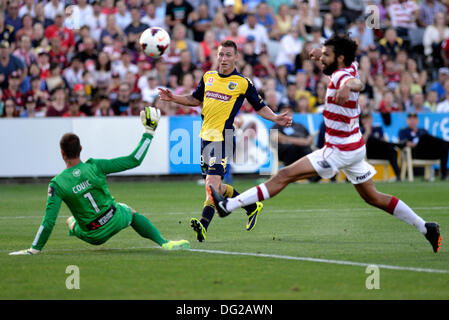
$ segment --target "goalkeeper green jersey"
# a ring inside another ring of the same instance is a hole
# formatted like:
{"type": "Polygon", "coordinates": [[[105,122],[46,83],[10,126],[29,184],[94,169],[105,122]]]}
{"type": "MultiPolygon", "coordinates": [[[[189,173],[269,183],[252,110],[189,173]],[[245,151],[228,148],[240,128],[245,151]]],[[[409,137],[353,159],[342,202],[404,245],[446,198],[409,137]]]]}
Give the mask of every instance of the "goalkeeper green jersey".
{"type": "Polygon", "coordinates": [[[138,145],[132,153],[128,156],[120,157],[112,159],[89,159],[74,166],[66,169],[52,179],[48,187],[48,194],[45,215],[31,247],[41,251],[48,239],[54,227],[62,202],[66,204],[83,231],[89,232],[89,224],[101,217],[110,211],[111,207],[116,207],[116,203],[114,197],[110,194],[106,179],[107,174],[124,171],[136,167],[141,164],[147,152],[152,139],[150,134],[144,133],[138,145]]]}

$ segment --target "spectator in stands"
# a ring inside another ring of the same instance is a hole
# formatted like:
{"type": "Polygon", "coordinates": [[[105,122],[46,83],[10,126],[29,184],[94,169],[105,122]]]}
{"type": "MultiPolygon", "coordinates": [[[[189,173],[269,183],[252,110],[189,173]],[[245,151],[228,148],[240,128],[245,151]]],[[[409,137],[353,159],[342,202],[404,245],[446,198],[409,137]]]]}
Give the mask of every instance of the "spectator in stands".
{"type": "Polygon", "coordinates": [[[316,86],[315,94],[316,100],[315,106],[313,108],[315,111],[315,113],[322,113],[326,104],[327,104],[326,99],[326,94],[327,86],[321,81],[319,81],[316,86]]]}
{"type": "Polygon", "coordinates": [[[444,82],[445,98],[444,100],[437,104],[436,108],[436,112],[441,113],[448,113],[449,111],[449,79],[444,82]]]}
{"type": "Polygon", "coordinates": [[[381,126],[377,126],[373,125],[373,119],[371,113],[363,113],[360,118],[360,127],[363,138],[366,144],[367,155],[366,153],[367,159],[383,159],[388,160],[393,169],[396,176],[396,180],[399,181],[401,180],[400,175],[400,170],[398,164],[398,152],[394,144],[387,142],[385,137],[381,126]]]}
{"type": "Polygon", "coordinates": [[[444,85],[445,85],[446,80],[449,80],[449,68],[445,67],[441,67],[443,68],[439,68],[437,81],[433,82],[428,90],[433,91],[431,90],[436,91],[438,94],[438,101],[440,101],[445,98],[445,93],[446,93],[444,85]]]}
{"type": "MultiPolygon", "coordinates": [[[[127,37],[128,41],[128,48],[134,50],[138,50],[140,44],[138,43],[141,33],[146,30],[149,26],[141,21],[140,8],[136,6],[137,7],[132,7],[130,12],[131,14],[132,22],[126,27],[124,31],[127,37]]],[[[173,0],[176,2],[177,0],[173,0]]]]}
{"type": "Polygon", "coordinates": [[[287,106],[291,107],[295,111],[297,107],[297,103],[296,94],[297,88],[295,83],[290,82],[287,86],[286,93],[285,97],[282,98],[280,102],[279,109],[282,109],[287,106]]]}
{"type": "Polygon", "coordinates": [[[165,20],[157,15],[157,7],[155,3],[153,2],[148,2],[145,7],[145,15],[141,20],[143,23],[148,25],[151,27],[160,27],[166,29],[165,20]]]}
{"type": "Polygon", "coordinates": [[[426,62],[427,66],[435,68],[443,67],[444,63],[441,53],[441,46],[444,40],[449,38],[449,27],[447,24],[447,20],[445,15],[443,12],[444,11],[435,13],[434,24],[428,24],[425,29],[423,39],[424,50],[424,54],[426,57],[426,62]]]}
{"type": "Polygon", "coordinates": [[[257,23],[263,25],[265,28],[267,32],[270,39],[278,39],[279,31],[278,33],[275,17],[270,13],[268,5],[264,2],[261,2],[257,5],[256,14],[257,23]]]}
{"type": "Polygon", "coordinates": [[[188,20],[190,15],[194,10],[190,3],[185,0],[173,0],[172,2],[168,3],[166,7],[166,12],[165,23],[172,31],[174,26],[178,24],[182,24],[187,27],[188,25],[188,20]]]}
{"type": "Polygon", "coordinates": [[[125,34],[120,27],[116,22],[116,16],[111,14],[106,17],[106,26],[100,33],[100,41],[101,47],[109,46],[113,44],[114,40],[121,36],[124,36],[125,34]]]}
{"type": "Polygon", "coordinates": [[[121,82],[119,86],[118,87],[118,94],[116,100],[114,101],[113,102],[111,106],[113,110],[115,115],[120,115],[127,110],[130,104],[130,96],[132,88],[130,86],[127,82],[121,82]]]}
{"type": "Polygon", "coordinates": [[[22,61],[22,60],[14,56],[11,52],[10,43],[3,39],[0,43],[0,88],[6,88],[8,85],[8,79],[11,74],[16,71],[20,71],[21,81],[22,81],[26,74],[25,64],[22,61]]]}
{"type": "Polygon", "coordinates": [[[197,54],[198,60],[197,62],[203,65],[210,62],[211,61],[210,57],[213,50],[214,49],[218,47],[219,43],[220,42],[216,41],[214,30],[210,29],[211,30],[207,30],[204,34],[203,40],[199,43],[198,48],[198,52],[197,54]]]}
{"type": "MultiPolygon", "coordinates": [[[[37,112],[36,111],[36,101],[33,96],[29,95],[28,95],[25,100],[25,106],[23,110],[20,114],[20,117],[29,118],[33,118],[39,116],[37,112]]],[[[46,114],[40,114],[40,116],[44,116],[46,114]]]]}
{"type": "Polygon", "coordinates": [[[246,39],[243,35],[239,35],[239,24],[235,21],[229,23],[229,35],[224,38],[224,40],[231,40],[235,42],[238,48],[238,50],[240,53],[243,49],[244,44],[246,43],[246,39]]]}
{"type": "Polygon", "coordinates": [[[329,9],[331,14],[333,18],[333,31],[339,33],[344,33],[352,21],[351,20],[343,11],[343,5],[341,0],[331,0],[329,5],[329,9]]]}
{"type": "Polygon", "coordinates": [[[129,100],[129,106],[125,111],[120,114],[123,116],[139,116],[142,109],[142,98],[141,94],[137,92],[134,92],[130,95],[129,100]]]}
{"type": "Polygon", "coordinates": [[[22,35],[18,44],[18,48],[13,52],[13,55],[17,57],[22,60],[22,61],[26,67],[30,66],[32,62],[37,62],[37,56],[35,52],[31,50],[31,40],[29,36],[27,35],[22,35]]]}
{"type": "Polygon", "coordinates": [[[14,99],[10,98],[7,98],[4,102],[2,117],[7,118],[9,118],[18,117],[19,113],[15,103],[14,99]]]}
{"type": "MultiPolygon", "coordinates": [[[[175,43],[174,46],[172,42],[170,45],[168,54],[174,55],[168,62],[172,64],[179,62],[181,52],[186,49],[191,53],[192,63],[196,64],[198,60],[197,53],[197,44],[192,40],[187,37],[187,29],[185,25],[181,24],[177,24],[173,29],[172,35],[172,39],[175,43]]],[[[164,57],[164,59],[167,59],[167,53],[164,57]]]]}
{"type": "Polygon", "coordinates": [[[45,29],[52,24],[53,24],[53,18],[51,19],[46,17],[45,15],[45,11],[44,6],[47,4],[44,2],[37,1],[34,7],[33,25],[40,22],[44,29],[45,29]]]}
{"type": "Polygon", "coordinates": [[[249,12],[246,19],[246,23],[239,27],[239,35],[246,37],[248,39],[249,35],[253,37],[255,42],[255,54],[259,54],[263,51],[265,51],[269,41],[268,33],[265,27],[257,22],[257,18],[255,14],[251,12],[249,12]]]}
{"type": "Polygon", "coordinates": [[[87,115],[81,111],[80,110],[80,106],[76,97],[72,96],[70,96],[69,99],[67,111],[61,116],[64,117],[84,117],[87,115]]]}
{"type": "MultiPolygon", "coordinates": [[[[215,39],[219,42],[223,41],[230,33],[229,27],[224,16],[223,12],[221,10],[217,12],[216,12],[213,18],[211,27],[213,32],[214,32],[215,39]]],[[[237,29],[238,31],[238,26],[237,29]]]]}
{"type": "Polygon", "coordinates": [[[432,112],[436,112],[437,106],[438,97],[438,93],[434,90],[430,90],[427,94],[425,103],[424,104],[425,107],[429,108],[432,112]]]}
{"type": "Polygon", "coordinates": [[[68,83],[69,88],[73,89],[76,84],[84,82],[83,81],[83,70],[84,72],[83,64],[81,60],[78,56],[75,55],[70,62],[70,66],[69,67],[64,69],[62,73],[63,76],[66,81],[67,85],[68,83]]]}
{"type": "Polygon", "coordinates": [[[446,181],[447,175],[447,166],[449,146],[447,142],[431,135],[424,129],[418,127],[419,121],[417,113],[409,113],[407,117],[407,127],[400,130],[399,135],[400,141],[412,149],[412,157],[418,159],[440,159],[440,167],[441,179],[446,181]]]}
{"type": "Polygon", "coordinates": [[[0,12],[0,42],[4,40],[11,44],[12,43],[14,42],[15,38],[15,32],[14,27],[6,23],[5,18],[5,13],[1,11],[0,12]]]}
{"type": "Polygon", "coordinates": [[[22,28],[22,21],[20,16],[19,18],[19,1],[15,0],[11,0],[8,5],[7,9],[7,13],[5,19],[5,24],[12,26],[14,29],[16,31],[22,28]]]}
{"type": "Polygon", "coordinates": [[[275,62],[275,66],[277,67],[281,65],[286,65],[289,73],[293,71],[295,66],[295,59],[298,54],[302,51],[304,45],[304,41],[299,35],[299,31],[298,27],[293,27],[287,34],[282,37],[280,42],[279,47],[278,53],[275,62]]]}
{"type": "Polygon", "coordinates": [[[384,61],[388,58],[395,59],[397,54],[400,50],[404,49],[404,44],[402,38],[397,36],[397,31],[393,28],[388,28],[385,33],[384,37],[379,41],[379,48],[381,56],[384,61]]]}
{"type": "Polygon", "coordinates": [[[407,111],[413,113],[431,113],[432,111],[431,109],[426,106],[425,105],[425,97],[423,93],[418,92],[414,94],[413,95],[412,99],[412,103],[406,112],[407,111]]]}
{"type": "Polygon", "coordinates": [[[152,70],[146,75],[147,83],[148,83],[146,87],[142,90],[142,99],[145,103],[149,104],[153,104],[154,100],[158,96],[159,92],[157,88],[162,86],[158,83],[158,75],[157,70],[152,70]]]}
{"type": "Polygon", "coordinates": [[[123,49],[121,57],[121,61],[117,62],[117,64],[113,67],[113,71],[117,72],[120,76],[121,79],[124,80],[126,75],[128,72],[132,72],[133,74],[137,74],[138,70],[138,68],[136,64],[132,63],[132,51],[129,49],[123,49]]]}
{"type": "MultiPolygon", "coordinates": [[[[128,10],[125,0],[120,0],[116,2],[117,13],[116,11],[115,16],[115,20],[116,24],[120,27],[123,32],[127,26],[131,24],[132,21],[131,14],[128,10]]],[[[141,21],[148,24],[144,19],[143,17],[141,21]]],[[[154,9],[154,4],[152,4],[152,5],[154,9]]],[[[147,5],[146,9],[149,6],[147,5]]]]}
{"type": "Polygon", "coordinates": [[[231,25],[231,22],[237,22],[239,26],[244,24],[244,20],[243,15],[240,14],[236,12],[235,7],[235,0],[225,0],[223,1],[224,11],[224,15],[227,23],[231,25]]]}
{"type": "Polygon", "coordinates": [[[415,1],[411,0],[392,0],[387,8],[389,16],[391,20],[391,26],[396,30],[398,37],[408,37],[409,33],[409,29],[413,29],[417,27],[416,22],[419,18],[419,6],[415,1]]]}
{"type": "MultiPolygon", "coordinates": [[[[312,152],[313,138],[310,134],[308,130],[301,124],[294,121],[290,127],[283,127],[276,124],[270,129],[277,130],[278,134],[278,154],[279,160],[283,162],[286,167],[302,157],[312,152]]],[[[292,108],[286,105],[281,111],[289,111],[289,115],[292,116],[294,112],[292,108]]]]}
{"type": "Polygon", "coordinates": [[[14,101],[17,107],[19,108],[24,106],[24,96],[22,92],[20,90],[20,85],[22,81],[21,79],[22,79],[21,75],[19,71],[14,71],[9,75],[8,82],[8,86],[7,88],[3,90],[3,99],[5,99],[12,98],[14,101]]]}
{"type": "Polygon", "coordinates": [[[19,9],[18,15],[22,18],[26,13],[32,17],[34,17],[34,13],[35,1],[33,0],[24,0],[23,3],[23,4],[19,9]]]}
{"type": "Polygon", "coordinates": [[[98,54],[98,58],[95,62],[95,68],[92,72],[93,79],[97,84],[99,90],[106,90],[109,86],[111,78],[112,72],[112,65],[109,56],[106,52],[102,51],[98,54]]]}
{"type": "Polygon", "coordinates": [[[68,110],[68,106],[66,102],[66,90],[63,86],[58,86],[51,91],[51,99],[48,106],[47,107],[46,113],[46,117],[60,117],[68,110]]]}
{"type": "Polygon", "coordinates": [[[47,3],[44,7],[44,14],[45,18],[52,20],[54,20],[56,16],[57,13],[64,13],[64,2],[59,0],[51,0],[47,2],[47,3]]]}
{"type": "Polygon", "coordinates": [[[181,85],[182,83],[182,78],[183,74],[188,73],[192,73],[196,68],[197,67],[193,64],[191,55],[189,51],[184,49],[181,53],[181,57],[180,62],[179,62],[172,67],[170,71],[170,77],[176,77],[177,85],[181,85]]]}
{"type": "MultiPolygon", "coordinates": [[[[64,54],[74,49],[75,39],[73,31],[68,28],[64,26],[64,12],[56,12],[54,19],[54,24],[49,26],[45,30],[45,37],[49,39],[59,38],[60,42],[58,51],[60,51],[64,54]]],[[[54,50],[56,48],[51,48],[54,50]]]]}
{"type": "Polygon", "coordinates": [[[443,12],[447,12],[447,8],[443,5],[437,0],[423,0],[419,8],[419,21],[421,25],[421,26],[426,27],[434,24],[436,16],[440,13],[443,14],[443,12]]]}
{"type": "Polygon", "coordinates": [[[325,39],[329,39],[332,35],[334,32],[334,26],[333,15],[330,13],[325,13],[323,19],[322,30],[322,34],[325,39]]]}
{"type": "Polygon", "coordinates": [[[293,26],[292,21],[292,17],[289,11],[289,8],[287,4],[281,4],[278,9],[278,11],[276,15],[275,16],[276,28],[280,38],[288,33],[289,31],[293,26]]]}
{"type": "Polygon", "coordinates": [[[92,116],[93,112],[92,109],[92,105],[88,98],[86,91],[85,85],[84,85],[80,83],[76,85],[75,85],[73,89],[73,95],[72,97],[76,98],[78,106],[79,106],[79,110],[88,116],[92,116]]]}
{"type": "Polygon", "coordinates": [[[363,17],[359,17],[356,21],[355,25],[348,30],[353,38],[358,38],[360,41],[360,45],[359,47],[362,51],[367,52],[370,46],[374,45],[374,36],[373,29],[371,28],[367,28],[366,25],[366,19],[363,17]]]}
{"type": "Polygon", "coordinates": [[[193,40],[200,43],[204,40],[204,35],[207,30],[211,30],[212,26],[212,19],[209,15],[208,10],[208,6],[203,3],[198,6],[197,10],[193,11],[190,16],[190,23],[193,34],[193,40]]]}
{"type": "Polygon", "coordinates": [[[97,116],[113,116],[115,115],[114,112],[111,107],[111,103],[109,97],[105,95],[101,95],[98,100],[94,115],[97,116]]]}
{"type": "Polygon", "coordinates": [[[413,82],[421,88],[425,88],[427,85],[428,73],[424,70],[418,70],[418,66],[416,60],[410,58],[407,60],[406,69],[408,74],[413,78],[413,82]]]}
{"type": "Polygon", "coordinates": [[[46,110],[46,106],[47,106],[49,102],[50,96],[47,90],[44,89],[45,85],[45,81],[43,81],[38,77],[40,76],[33,76],[30,80],[30,90],[26,92],[25,96],[33,96],[33,97],[36,102],[36,107],[37,111],[41,112],[45,115],[46,110]]]}
{"type": "Polygon", "coordinates": [[[57,63],[51,63],[50,66],[50,73],[48,77],[46,79],[46,87],[49,92],[52,92],[55,88],[59,87],[63,87],[64,88],[68,87],[65,80],[61,75],[61,69],[59,64],[57,63]]]}
{"type": "Polygon", "coordinates": [[[33,19],[30,14],[26,14],[21,18],[22,22],[22,28],[18,30],[17,31],[15,35],[15,39],[19,40],[25,35],[29,37],[30,41],[33,40],[34,36],[33,25],[33,19]]]}
{"type": "Polygon", "coordinates": [[[386,89],[383,96],[383,100],[380,102],[379,109],[378,111],[385,114],[389,114],[392,112],[396,112],[400,111],[398,104],[396,103],[394,93],[390,89],[386,89]]]}

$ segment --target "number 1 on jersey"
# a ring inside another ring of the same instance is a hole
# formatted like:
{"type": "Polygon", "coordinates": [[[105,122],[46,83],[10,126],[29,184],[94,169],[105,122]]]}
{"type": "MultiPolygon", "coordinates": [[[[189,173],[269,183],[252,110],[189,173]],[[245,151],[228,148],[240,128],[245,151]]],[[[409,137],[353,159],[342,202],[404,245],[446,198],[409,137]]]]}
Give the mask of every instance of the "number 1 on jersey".
{"type": "Polygon", "coordinates": [[[96,212],[96,213],[100,212],[100,210],[97,205],[93,197],[90,192],[87,192],[87,193],[83,195],[83,197],[88,199],[92,205],[93,207],[96,212]]]}

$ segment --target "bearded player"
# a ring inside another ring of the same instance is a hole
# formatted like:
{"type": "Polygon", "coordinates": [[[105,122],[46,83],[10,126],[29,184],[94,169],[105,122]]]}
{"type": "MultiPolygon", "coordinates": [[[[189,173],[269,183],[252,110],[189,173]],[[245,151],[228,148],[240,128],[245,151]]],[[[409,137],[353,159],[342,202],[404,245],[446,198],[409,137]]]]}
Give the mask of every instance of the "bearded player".
{"type": "MultiPolygon", "coordinates": [[[[231,186],[222,182],[228,161],[232,158],[235,148],[235,143],[233,121],[246,98],[260,116],[283,126],[291,126],[292,120],[288,113],[276,114],[264,103],[251,81],[239,73],[236,69],[236,63],[239,57],[237,46],[234,41],[226,40],[219,45],[217,52],[218,69],[206,72],[195,91],[190,95],[185,96],[175,95],[169,90],[159,88],[161,100],[168,101],[187,106],[197,106],[202,104],[202,117],[203,121],[200,134],[201,140],[201,167],[206,186],[211,185],[221,194],[231,198],[240,194],[231,186]]],[[[191,226],[199,242],[205,241],[207,229],[215,213],[215,207],[212,200],[208,195],[206,189],[206,199],[203,205],[202,216],[200,220],[196,218],[191,218],[191,226]]],[[[246,211],[248,218],[246,230],[251,232],[256,224],[258,216],[262,209],[262,203],[256,202],[243,207],[246,211]]]]}
{"type": "Polygon", "coordinates": [[[10,255],[22,255],[39,254],[45,245],[53,230],[62,202],[64,201],[73,215],[66,221],[69,229],[69,235],[74,236],[90,244],[97,245],[103,244],[114,235],[130,225],[139,235],[153,241],[166,250],[188,249],[190,246],[188,240],[169,241],[164,238],[150,220],[125,204],[116,202],[110,193],[107,185],[106,176],[111,173],[124,171],[139,166],[145,157],[154,135],[160,116],[160,111],[152,107],[146,107],[145,111],[141,111],[140,117],[145,129],[139,144],[130,155],[111,159],[89,159],[84,163],[80,158],[81,147],[79,137],[72,133],[65,134],[60,141],[61,154],[67,168],[52,179],[49,185],[45,216],[33,242],[31,248],[10,253],[10,255]]]}
{"type": "Polygon", "coordinates": [[[312,60],[321,62],[323,73],[331,78],[329,83],[326,95],[326,105],[323,113],[326,130],[324,147],[298,160],[294,163],[282,169],[268,181],[246,191],[234,198],[226,198],[216,192],[213,186],[208,186],[208,191],[213,199],[220,217],[225,217],[237,208],[274,197],[290,183],[302,179],[314,177],[318,175],[323,178],[330,178],[334,176],[340,171],[344,173],[362,198],[369,204],[385,211],[405,222],[416,227],[418,231],[422,233],[431,244],[434,252],[438,253],[441,243],[441,238],[438,224],[433,222],[426,222],[420,217],[406,204],[394,196],[377,192],[372,179],[376,171],[365,159],[366,152],[365,145],[359,126],[360,109],[357,102],[359,93],[364,86],[358,77],[357,62],[354,63],[357,45],[348,35],[335,35],[327,40],[321,50],[313,50],[310,55],[312,60]]]}

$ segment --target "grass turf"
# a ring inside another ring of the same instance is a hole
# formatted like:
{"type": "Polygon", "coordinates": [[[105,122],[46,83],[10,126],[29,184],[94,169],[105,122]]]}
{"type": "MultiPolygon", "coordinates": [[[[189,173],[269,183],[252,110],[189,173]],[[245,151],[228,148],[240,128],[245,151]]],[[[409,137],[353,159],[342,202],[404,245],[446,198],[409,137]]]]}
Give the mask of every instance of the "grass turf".
{"type": "MultiPolygon", "coordinates": [[[[0,299],[277,299],[449,299],[449,273],[431,273],[380,268],[380,290],[368,290],[365,285],[367,277],[366,266],[358,266],[283,259],[279,257],[219,254],[218,251],[323,259],[428,269],[448,270],[449,249],[445,246],[448,225],[447,182],[381,183],[376,184],[379,191],[396,195],[405,202],[427,221],[440,222],[444,245],[438,254],[434,254],[428,241],[412,227],[387,214],[364,203],[350,184],[292,184],[276,197],[265,202],[265,207],[254,230],[250,232],[245,231],[246,216],[241,209],[223,220],[216,215],[209,228],[206,241],[198,244],[189,225],[190,217],[200,217],[205,188],[193,182],[165,182],[111,182],[110,189],[117,201],[126,203],[149,218],[167,239],[188,239],[193,249],[210,250],[214,253],[191,251],[166,252],[158,248],[155,243],[139,237],[130,226],[101,246],[91,246],[69,235],[64,221],[70,214],[67,208],[63,205],[53,233],[42,254],[35,256],[8,256],[8,252],[29,247],[34,238],[44,213],[47,188],[44,184],[0,184],[0,262],[1,268],[0,299]],[[66,286],[66,268],[71,265],[78,265],[80,273],[80,290],[69,290],[66,286]]],[[[254,181],[242,181],[235,182],[235,187],[240,192],[254,185],[254,181]]]]}

